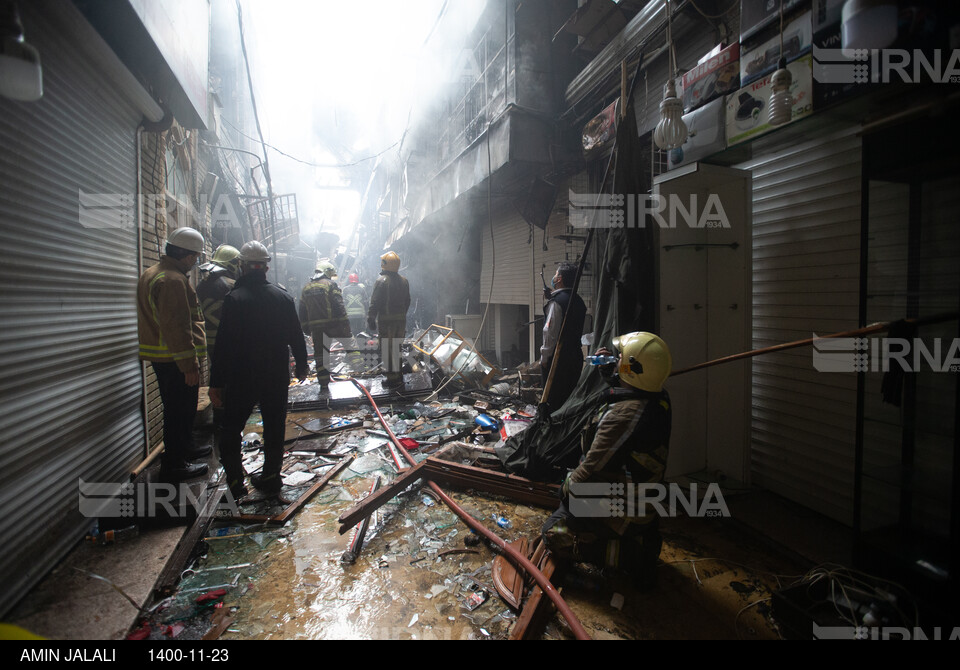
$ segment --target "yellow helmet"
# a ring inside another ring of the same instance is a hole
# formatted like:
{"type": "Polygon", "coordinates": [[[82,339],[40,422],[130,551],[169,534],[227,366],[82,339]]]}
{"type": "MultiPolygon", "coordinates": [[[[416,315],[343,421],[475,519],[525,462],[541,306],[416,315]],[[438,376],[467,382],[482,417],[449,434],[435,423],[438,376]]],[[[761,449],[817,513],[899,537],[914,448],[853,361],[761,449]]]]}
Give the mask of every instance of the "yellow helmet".
{"type": "Polygon", "coordinates": [[[235,272],[239,265],[239,258],[240,252],[235,247],[225,244],[218,247],[211,258],[211,262],[225,269],[235,272]]]}
{"type": "Polygon", "coordinates": [[[324,276],[331,280],[336,279],[338,275],[336,267],[328,261],[321,261],[316,265],[315,272],[317,276],[324,276]]]}
{"type": "Polygon", "coordinates": [[[391,272],[398,272],[400,268],[401,262],[400,257],[395,252],[391,251],[381,256],[381,269],[391,272]]]}
{"type": "Polygon", "coordinates": [[[622,354],[618,371],[621,380],[635,388],[651,392],[660,392],[672,369],[672,358],[668,347],[662,339],[653,334],[645,332],[634,332],[613,338],[613,346],[622,354]]]}

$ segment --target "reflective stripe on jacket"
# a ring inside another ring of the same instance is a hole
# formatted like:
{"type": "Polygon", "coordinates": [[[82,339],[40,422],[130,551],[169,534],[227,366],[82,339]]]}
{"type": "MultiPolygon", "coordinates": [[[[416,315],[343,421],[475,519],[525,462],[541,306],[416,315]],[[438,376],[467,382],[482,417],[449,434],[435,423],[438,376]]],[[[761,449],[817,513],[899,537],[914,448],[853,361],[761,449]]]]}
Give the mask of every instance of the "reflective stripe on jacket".
{"type": "Polygon", "coordinates": [[[337,284],[325,277],[321,277],[310,282],[303,288],[298,312],[301,325],[303,331],[310,334],[319,333],[332,337],[349,337],[351,333],[346,311],[344,305],[341,291],[337,284]]]}
{"type": "Polygon", "coordinates": [[[139,279],[137,307],[138,314],[139,354],[142,360],[158,362],[175,362],[183,373],[199,371],[199,358],[206,355],[206,343],[203,317],[195,290],[190,284],[183,264],[167,256],[162,256],[160,262],[144,272],[139,279]]]}

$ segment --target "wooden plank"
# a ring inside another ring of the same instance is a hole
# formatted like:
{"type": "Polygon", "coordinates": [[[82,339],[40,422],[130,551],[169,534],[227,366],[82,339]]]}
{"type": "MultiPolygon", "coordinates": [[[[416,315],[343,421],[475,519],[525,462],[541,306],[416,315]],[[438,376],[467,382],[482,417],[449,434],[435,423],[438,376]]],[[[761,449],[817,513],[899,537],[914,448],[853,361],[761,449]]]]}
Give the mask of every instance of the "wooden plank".
{"type": "Polygon", "coordinates": [[[434,456],[425,460],[428,479],[445,482],[452,485],[464,486],[506,497],[528,504],[548,509],[557,508],[559,485],[537,482],[513,475],[455,463],[438,459],[434,456]]]}
{"type": "Polygon", "coordinates": [[[361,521],[371,515],[395,496],[420,479],[424,477],[425,461],[406,471],[387,486],[380,489],[365,498],[352,508],[341,514],[337,521],[342,524],[338,531],[341,535],[361,521]]]}
{"type": "Polygon", "coordinates": [[[154,597],[159,600],[168,596],[174,592],[179,581],[181,574],[197,544],[205,535],[209,526],[214,519],[217,508],[222,497],[219,493],[219,487],[223,478],[223,472],[215,483],[207,484],[214,486],[213,493],[209,495],[192,526],[182,537],[156,582],[153,591],[154,597]]]}
{"type": "Polygon", "coordinates": [[[283,524],[288,520],[321,489],[334,477],[340,473],[353,459],[344,459],[332,467],[322,478],[302,494],[299,499],[290,504],[283,512],[276,516],[245,514],[235,515],[231,518],[242,521],[283,524]]]}
{"type": "MultiPolygon", "coordinates": [[[[538,586],[534,586],[527,601],[510,634],[510,640],[521,640],[540,639],[549,617],[555,609],[552,601],[544,596],[542,589],[538,586]]],[[[552,559],[548,557],[541,568],[541,572],[548,580],[552,579],[556,566],[552,559]]]]}

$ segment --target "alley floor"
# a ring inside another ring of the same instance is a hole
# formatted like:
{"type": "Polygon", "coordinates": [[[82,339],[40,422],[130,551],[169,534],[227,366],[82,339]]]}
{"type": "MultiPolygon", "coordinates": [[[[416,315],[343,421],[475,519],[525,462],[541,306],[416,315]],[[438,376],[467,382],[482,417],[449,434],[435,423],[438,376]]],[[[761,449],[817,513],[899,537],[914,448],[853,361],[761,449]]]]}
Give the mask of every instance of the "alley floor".
{"type": "MultiPolygon", "coordinates": [[[[164,599],[151,597],[156,581],[184,534],[184,526],[143,528],[136,538],[106,546],[83,543],[7,617],[7,621],[50,639],[116,640],[129,636],[157,639],[508,639],[519,615],[495,592],[490,567],[496,553],[421,485],[410,487],[376,512],[354,565],[342,562],[355,531],[339,532],[337,518],[369,493],[377,476],[386,483],[398,476],[384,439],[365,404],[290,413],[285,498],[294,498],[329,467],[340,469],[284,526],[233,518],[213,521],[181,574],[175,593],[164,599]],[[317,428],[354,421],[354,428],[326,434],[317,428]]],[[[664,542],[655,590],[640,594],[624,576],[579,566],[567,575],[560,592],[591,637],[602,639],[778,639],[782,634],[771,614],[772,592],[797,581],[819,562],[848,560],[844,529],[760,491],[730,488],[725,494],[732,514],[727,518],[674,517],[662,520],[664,542]]],[[[549,511],[477,491],[443,487],[469,513],[508,542],[536,536],[549,511]]],[[[397,433],[422,434],[439,422],[469,422],[474,409],[451,402],[421,403],[423,396],[385,400],[382,409],[397,433]]],[[[255,472],[261,457],[255,441],[259,418],[255,413],[247,427],[246,468],[255,472]]],[[[239,507],[244,516],[275,513],[283,507],[251,494],[239,507]]],[[[570,627],[554,612],[540,636],[547,639],[572,638],[570,627]]]]}

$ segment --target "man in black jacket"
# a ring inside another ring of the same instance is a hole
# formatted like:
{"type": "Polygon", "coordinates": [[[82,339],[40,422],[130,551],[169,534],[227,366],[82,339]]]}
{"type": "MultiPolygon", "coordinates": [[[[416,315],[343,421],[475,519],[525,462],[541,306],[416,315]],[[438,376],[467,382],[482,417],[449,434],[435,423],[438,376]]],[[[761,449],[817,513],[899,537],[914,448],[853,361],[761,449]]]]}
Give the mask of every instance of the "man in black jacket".
{"type": "Polygon", "coordinates": [[[263,421],[264,464],[262,474],[251,478],[253,486],[264,493],[278,494],[282,486],[281,475],[289,374],[289,359],[291,349],[296,362],[296,375],[301,381],[306,378],[308,370],[306,347],[293,297],[281,288],[267,281],[266,274],[270,257],[265,247],[258,242],[248,242],[240,251],[241,276],[225,299],[211,373],[210,398],[214,406],[225,406],[224,425],[220,441],[220,457],[232,495],[237,500],[246,494],[241,455],[241,435],[254,406],[259,403],[263,421]]]}
{"type": "Polygon", "coordinates": [[[555,410],[561,407],[574,390],[579,380],[583,363],[581,341],[586,313],[586,307],[579,295],[573,294],[572,289],[577,273],[577,266],[566,262],[560,264],[552,281],[554,289],[550,294],[544,309],[543,343],[541,349],[541,372],[543,383],[546,384],[554,362],[558,365],[547,400],[550,409],[555,410]],[[553,360],[558,340],[562,340],[557,362],[553,360]],[[564,323],[565,315],[569,312],[564,323]]]}

